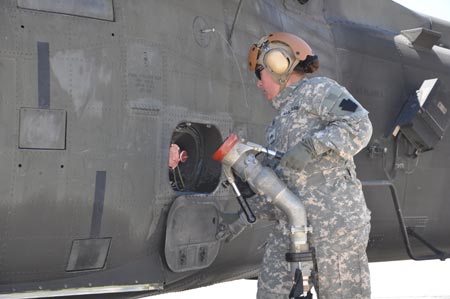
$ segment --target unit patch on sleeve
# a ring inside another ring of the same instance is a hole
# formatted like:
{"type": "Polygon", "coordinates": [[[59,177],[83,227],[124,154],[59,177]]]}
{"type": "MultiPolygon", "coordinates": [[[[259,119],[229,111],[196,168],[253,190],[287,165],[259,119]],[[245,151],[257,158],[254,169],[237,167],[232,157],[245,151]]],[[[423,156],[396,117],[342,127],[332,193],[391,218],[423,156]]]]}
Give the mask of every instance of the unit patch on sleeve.
{"type": "Polygon", "coordinates": [[[340,108],[344,111],[355,112],[358,107],[358,105],[350,99],[343,99],[339,105],[340,108]]]}

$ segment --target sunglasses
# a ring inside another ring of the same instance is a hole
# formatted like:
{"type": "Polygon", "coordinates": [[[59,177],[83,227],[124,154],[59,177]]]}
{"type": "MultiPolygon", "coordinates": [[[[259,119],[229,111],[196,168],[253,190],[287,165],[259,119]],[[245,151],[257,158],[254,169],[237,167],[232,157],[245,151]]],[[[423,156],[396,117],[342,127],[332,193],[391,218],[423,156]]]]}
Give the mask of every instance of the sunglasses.
{"type": "Polygon", "coordinates": [[[261,81],[261,72],[264,68],[263,66],[259,65],[258,65],[255,70],[255,74],[259,81],[260,79],[261,81]]]}

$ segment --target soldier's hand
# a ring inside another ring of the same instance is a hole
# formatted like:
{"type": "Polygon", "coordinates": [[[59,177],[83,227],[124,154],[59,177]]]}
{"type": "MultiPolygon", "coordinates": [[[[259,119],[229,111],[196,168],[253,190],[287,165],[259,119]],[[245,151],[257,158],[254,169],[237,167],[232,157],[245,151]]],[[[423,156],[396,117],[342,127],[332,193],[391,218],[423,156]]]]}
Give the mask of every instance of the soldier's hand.
{"type": "Polygon", "coordinates": [[[303,142],[299,142],[287,152],[284,155],[280,162],[280,166],[293,169],[293,170],[301,172],[305,167],[312,160],[312,156],[310,148],[303,142]]]}

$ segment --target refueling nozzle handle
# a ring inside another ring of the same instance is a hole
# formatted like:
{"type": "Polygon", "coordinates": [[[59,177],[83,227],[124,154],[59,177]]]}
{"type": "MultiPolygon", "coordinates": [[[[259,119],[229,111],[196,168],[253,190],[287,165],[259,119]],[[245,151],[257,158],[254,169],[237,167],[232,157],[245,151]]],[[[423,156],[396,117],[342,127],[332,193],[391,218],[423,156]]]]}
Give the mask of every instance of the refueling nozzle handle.
{"type": "Polygon", "coordinates": [[[284,154],[284,153],[277,151],[276,150],[274,157],[280,160],[283,158],[284,154]]]}
{"type": "Polygon", "coordinates": [[[284,155],[284,153],[277,151],[271,150],[258,144],[251,142],[247,141],[245,144],[253,148],[255,151],[267,154],[274,157],[278,159],[281,159],[284,155]]]}
{"type": "Polygon", "coordinates": [[[248,222],[252,224],[253,223],[256,221],[256,218],[247,201],[242,195],[240,195],[236,197],[240,206],[244,213],[246,217],[248,222]]]}
{"type": "Polygon", "coordinates": [[[247,201],[242,195],[239,190],[235,182],[229,180],[229,182],[233,189],[236,195],[238,202],[246,217],[248,222],[250,223],[254,223],[256,220],[256,218],[247,201]]]}
{"type": "Polygon", "coordinates": [[[261,152],[265,153],[277,159],[281,160],[284,155],[284,153],[282,152],[270,150],[266,148],[261,148],[261,152]]]}
{"type": "Polygon", "coordinates": [[[238,202],[246,217],[248,222],[252,224],[256,221],[256,218],[247,201],[242,195],[235,182],[234,176],[232,171],[230,167],[226,166],[223,170],[228,182],[232,187],[236,195],[238,202]]]}

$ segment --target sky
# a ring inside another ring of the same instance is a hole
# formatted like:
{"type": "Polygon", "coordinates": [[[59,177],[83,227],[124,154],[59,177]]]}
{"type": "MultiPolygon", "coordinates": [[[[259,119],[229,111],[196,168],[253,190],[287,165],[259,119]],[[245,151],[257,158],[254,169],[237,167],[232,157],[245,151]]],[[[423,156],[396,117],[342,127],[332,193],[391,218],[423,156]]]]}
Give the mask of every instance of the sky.
{"type": "Polygon", "coordinates": [[[396,2],[415,11],[439,18],[450,22],[450,0],[393,0],[396,2]]]}
{"type": "MultiPolygon", "coordinates": [[[[450,259],[444,262],[435,260],[431,261],[422,261],[418,262],[409,260],[405,261],[374,263],[370,264],[372,292],[372,299],[411,299],[415,298],[426,299],[450,299],[450,259]]],[[[161,295],[148,298],[163,299],[201,299],[212,298],[217,299],[234,298],[238,299],[245,298],[255,298],[257,285],[255,280],[239,280],[236,281],[218,284],[213,286],[176,293],[161,295]]],[[[398,3],[415,11],[442,19],[450,22],[450,0],[394,0],[398,3]]]]}

